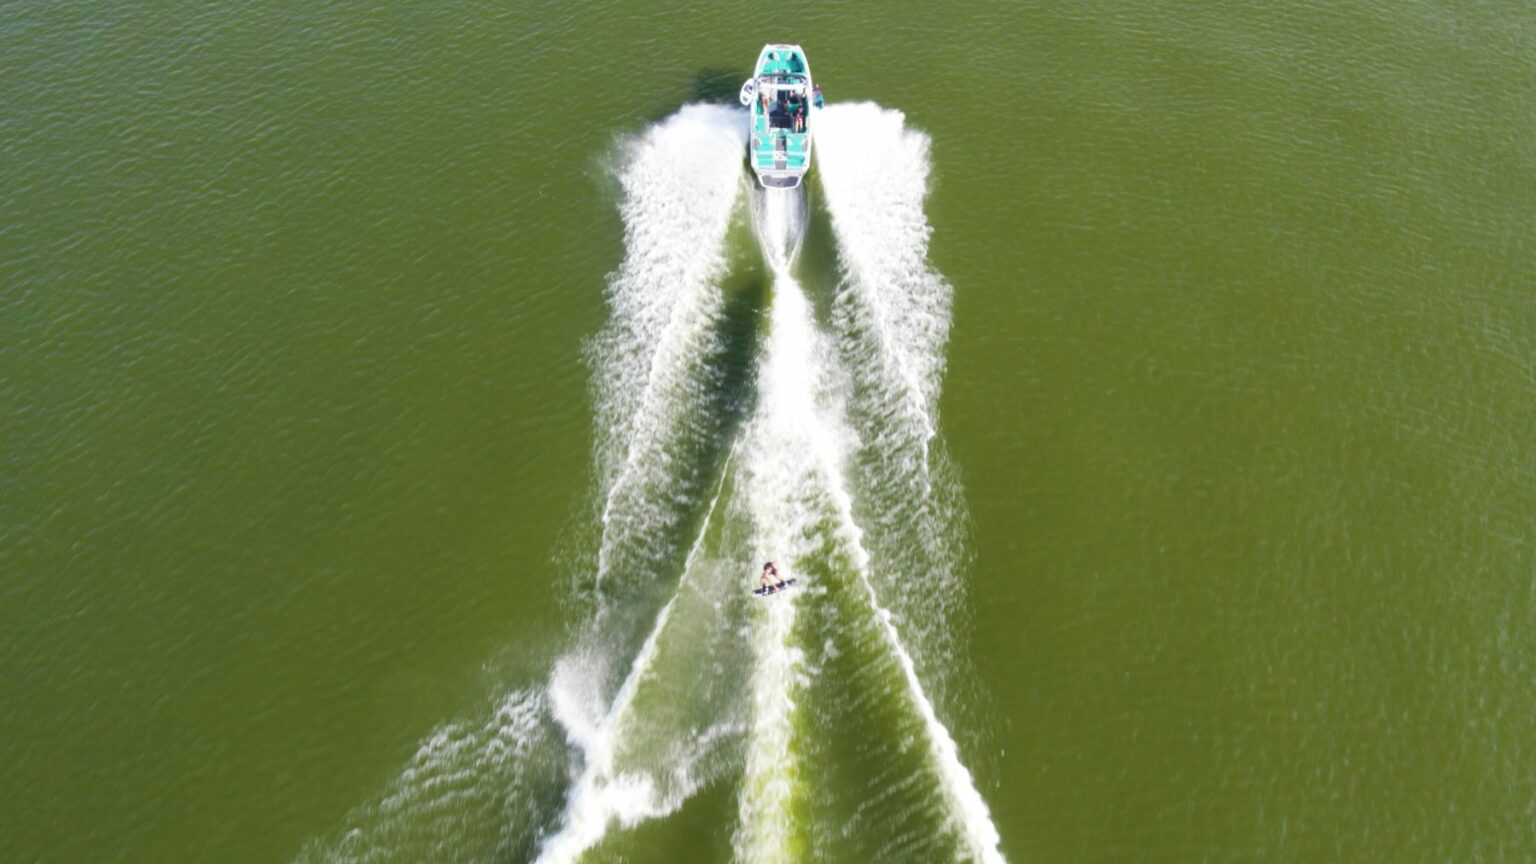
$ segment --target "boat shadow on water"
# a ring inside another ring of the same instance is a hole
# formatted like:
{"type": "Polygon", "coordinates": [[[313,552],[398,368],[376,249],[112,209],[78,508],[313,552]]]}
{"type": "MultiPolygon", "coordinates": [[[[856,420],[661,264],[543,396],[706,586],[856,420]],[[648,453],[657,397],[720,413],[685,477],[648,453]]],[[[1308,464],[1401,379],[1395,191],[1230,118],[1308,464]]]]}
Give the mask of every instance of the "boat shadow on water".
{"type": "Polygon", "coordinates": [[[644,114],[647,126],[657,124],[674,115],[685,105],[699,103],[736,106],[743,73],[742,69],[704,68],[694,73],[684,94],[673,91],[673,95],[663,99],[644,114]]]}
{"type": "Polygon", "coordinates": [[[726,69],[725,68],[702,69],[696,73],[691,88],[691,101],[700,102],[735,104],[743,75],[741,68],[726,69]]]}

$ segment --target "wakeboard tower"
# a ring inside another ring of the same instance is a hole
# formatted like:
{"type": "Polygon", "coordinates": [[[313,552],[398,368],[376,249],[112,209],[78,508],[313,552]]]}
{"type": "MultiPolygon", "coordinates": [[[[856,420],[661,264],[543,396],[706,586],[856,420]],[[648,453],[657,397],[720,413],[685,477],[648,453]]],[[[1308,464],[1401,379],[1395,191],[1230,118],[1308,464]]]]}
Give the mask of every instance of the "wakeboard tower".
{"type": "Polygon", "coordinates": [[[752,77],[743,84],[739,96],[741,104],[751,109],[751,126],[748,144],[748,159],[762,186],[771,189],[798,188],[811,163],[813,108],[821,108],[821,92],[814,86],[804,50],[798,45],[768,44],[761,51],[752,77]]]}

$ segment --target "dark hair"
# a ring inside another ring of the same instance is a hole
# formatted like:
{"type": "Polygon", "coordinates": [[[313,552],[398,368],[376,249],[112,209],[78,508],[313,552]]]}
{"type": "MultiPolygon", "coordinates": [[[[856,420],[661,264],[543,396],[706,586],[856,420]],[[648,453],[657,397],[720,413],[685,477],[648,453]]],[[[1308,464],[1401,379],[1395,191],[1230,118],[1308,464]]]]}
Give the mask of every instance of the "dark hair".
{"type": "Polygon", "coordinates": [[[763,569],[766,570],[774,568],[773,562],[769,561],[764,564],[763,569]]]}

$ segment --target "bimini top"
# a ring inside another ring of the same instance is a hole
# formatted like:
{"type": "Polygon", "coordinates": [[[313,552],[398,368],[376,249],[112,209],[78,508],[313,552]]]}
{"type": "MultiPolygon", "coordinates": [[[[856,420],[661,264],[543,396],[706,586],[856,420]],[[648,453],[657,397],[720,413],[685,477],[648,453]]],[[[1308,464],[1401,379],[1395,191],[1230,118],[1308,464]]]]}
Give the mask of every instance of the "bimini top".
{"type": "Polygon", "coordinates": [[[751,128],[748,146],[748,158],[762,185],[768,188],[793,188],[799,185],[811,163],[811,127],[814,90],[808,62],[802,49],[798,45],[770,44],[764,46],[757,60],[753,77],[743,84],[740,96],[742,104],[751,107],[751,128]]]}

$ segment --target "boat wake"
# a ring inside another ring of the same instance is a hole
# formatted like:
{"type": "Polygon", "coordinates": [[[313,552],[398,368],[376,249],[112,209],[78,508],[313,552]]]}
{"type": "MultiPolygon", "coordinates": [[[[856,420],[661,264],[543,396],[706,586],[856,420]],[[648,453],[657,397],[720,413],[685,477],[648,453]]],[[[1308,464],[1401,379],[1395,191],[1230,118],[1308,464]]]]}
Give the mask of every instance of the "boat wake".
{"type": "Polygon", "coordinates": [[[596,431],[592,558],[573,583],[572,647],[556,660],[544,686],[527,686],[496,702],[486,721],[451,723],[434,733],[377,803],[354,811],[338,838],[305,848],[301,861],[517,859],[556,864],[594,855],[625,858],[631,828],[676,813],[706,788],[734,789],[737,816],[726,853],[743,862],[818,860],[1003,861],[997,829],[944,719],[964,707],[940,698],[959,663],[947,626],[962,605],[961,492],[939,444],[937,408],[952,289],[927,263],[927,138],[878,105],[824,108],[816,117],[820,174],[838,270],[802,281],[796,270],[811,218],[804,189],[744,192],[745,112],[716,106],[689,106],[625,145],[620,174],[626,254],[608,286],[609,322],[591,345],[596,431]],[[760,564],[769,559],[800,582],[796,590],[758,599],[747,592],[760,564]],[[746,263],[731,250],[743,221],[750,223],[758,255],[746,263]],[[818,312],[816,286],[837,286],[818,312]]]}
{"type": "MultiPolygon", "coordinates": [[[[744,478],[751,493],[743,505],[751,533],[752,561],[779,559],[782,576],[812,583],[832,558],[858,548],[857,528],[846,517],[849,503],[836,479],[847,440],[839,427],[840,405],[824,362],[831,352],[814,325],[810,307],[799,285],[783,270],[776,273],[768,336],[768,348],[758,376],[759,407],[744,433],[744,478]]],[[[798,817],[809,809],[799,769],[805,725],[796,706],[808,669],[796,625],[799,604],[820,593],[815,587],[784,592],[757,608],[751,636],[756,662],[751,676],[752,732],[740,797],[740,817],[734,843],[737,859],[750,862],[794,861],[807,857],[809,838],[797,831],[798,817]]]]}
{"type": "MultiPolygon", "coordinates": [[[[963,499],[954,473],[937,441],[937,406],[949,328],[952,288],[926,263],[930,229],[923,208],[929,164],[927,136],[906,127],[902,113],[865,102],[830,107],[820,114],[820,155],[826,204],[837,241],[840,286],[831,317],[856,392],[851,419],[862,439],[854,466],[863,520],[883,527],[873,539],[877,574],[902,573],[897,561],[927,574],[922,582],[877,577],[878,588],[911,627],[923,630],[910,641],[926,649],[919,656],[951,654],[952,615],[964,608],[964,583],[955,576],[963,556],[963,499]]],[[[935,674],[942,674],[946,664],[933,662],[935,674]]]]}
{"type": "Polygon", "coordinates": [[[389,783],[378,800],[350,811],[334,837],[309,843],[296,858],[303,864],[366,864],[442,860],[491,860],[514,855],[532,842],[543,816],[538,802],[558,785],[565,769],[542,689],[529,688],[510,692],[488,703],[485,715],[477,720],[457,720],[438,727],[418,748],[403,771],[389,783]]]}
{"type": "Polygon", "coordinates": [[[791,189],[760,189],[754,191],[752,208],[753,228],[763,255],[772,270],[777,273],[788,272],[798,257],[804,240],[807,223],[807,206],[804,188],[791,189]]]}

